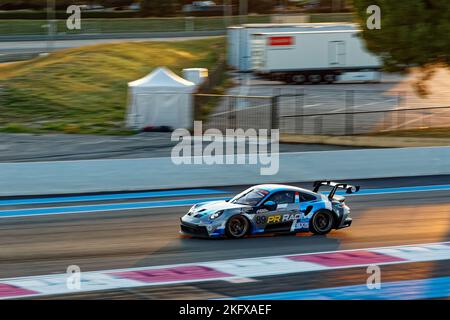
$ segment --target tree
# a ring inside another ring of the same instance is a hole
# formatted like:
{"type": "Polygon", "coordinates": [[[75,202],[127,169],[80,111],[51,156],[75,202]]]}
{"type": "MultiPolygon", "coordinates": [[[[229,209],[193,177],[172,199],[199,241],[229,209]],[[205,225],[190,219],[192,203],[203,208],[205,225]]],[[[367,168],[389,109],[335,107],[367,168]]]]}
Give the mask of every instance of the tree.
{"type": "Polygon", "coordinates": [[[362,35],[369,50],[383,59],[385,71],[407,71],[412,67],[418,67],[422,69],[422,78],[417,85],[420,94],[426,93],[424,85],[425,81],[430,78],[436,68],[442,66],[450,67],[450,0],[352,0],[357,17],[363,30],[362,35]],[[377,5],[381,10],[381,28],[370,30],[366,22],[369,15],[366,10],[371,5],[377,5]]]}
{"type": "MultiPolygon", "coordinates": [[[[228,3],[232,3],[234,10],[235,14],[239,14],[240,3],[246,1],[247,1],[247,8],[248,13],[259,13],[261,14],[266,13],[270,13],[273,9],[277,1],[275,0],[232,0],[228,3]]],[[[223,4],[223,1],[219,1],[221,2],[216,2],[223,4]]]]}
{"type": "Polygon", "coordinates": [[[141,5],[141,10],[144,16],[168,16],[172,15],[176,13],[176,6],[178,2],[175,0],[142,0],[140,1],[141,5]]]}
{"type": "Polygon", "coordinates": [[[256,13],[269,13],[273,10],[275,3],[275,1],[271,0],[249,0],[248,2],[249,12],[256,13]]]}

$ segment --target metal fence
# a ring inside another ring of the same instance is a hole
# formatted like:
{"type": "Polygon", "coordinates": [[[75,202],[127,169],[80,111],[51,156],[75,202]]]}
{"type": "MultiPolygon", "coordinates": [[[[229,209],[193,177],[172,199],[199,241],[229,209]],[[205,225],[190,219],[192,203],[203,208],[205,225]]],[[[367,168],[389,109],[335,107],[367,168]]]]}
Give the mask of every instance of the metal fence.
{"type": "MultiPolygon", "coordinates": [[[[387,95],[384,91],[374,90],[344,90],[310,89],[303,89],[295,94],[295,102],[288,104],[281,104],[279,114],[280,118],[279,122],[279,126],[282,133],[300,134],[327,134],[336,135],[365,133],[378,124],[378,118],[374,115],[381,110],[397,110],[402,107],[404,100],[404,95],[400,92],[392,92],[387,95]],[[369,116],[355,116],[360,114],[369,116]]],[[[288,97],[290,95],[282,92],[277,95],[288,97]]]]}
{"type": "MultiPolygon", "coordinates": [[[[250,23],[266,23],[270,22],[270,15],[260,15],[244,17],[240,16],[192,17],[154,18],[87,18],[81,13],[81,29],[68,30],[65,20],[70,16],[66,13],[57,20],[53,18],[50,22],[53,35],[105,34],[126,33],[176,32],[217,31],[221,30],[224,31],[228,26],[240,23],[244,19],[250,23]]],[[[48,27],[49,22],[44,19],[39,20],[29,19],[17,19],[19,20],[0,19],[0,36],[45,35],[49,33],[48,27]]]]}
{"type": "Polygon", "coordinates": [[[215,128],[223,131],[227,129],[280,129],[281,133],[312,135],[346,135],[367,134],[386,131],[404,130],[428,127],[450,127],[450,106],[440,106],[407,108],[403,106],[403,95],[399,93],[385,96],[375,91],[358,91],[350,90],[329,92],[328,97],[324,99],[325,94],[314,94],[303,89],[294,90],[275,90],[271,96],[220,95],[200,94],[195,95],[196,120],[204,120],[204,129],[215,128]]]}
{"type": "Polygon", "coordinates": [[[276,104],[276,97],[266,96],[250,96],[228,95],[202,94],[197,94],[194,96],[195,102],[195,119],[204,121],[203,127],[205,130],[214,128],[223,131],[227,129],[269,129],[278,127],[277,123],[278,119],[276,104]],[[203,116],[208,113],[207,117],[203,116]]]}
{"type": "Polygon", "coordinates": [[[296,124],[294,130],[284,131],[288,133],[311,135],[344,135],[367,134],[379,132],[435,127],[446,127],[450,126],[450,106],[443,106],[441,107],[433,107],[409,108],[369,111],[355,111],[351,110],[339,112],[318,113],[287,115],[283,116],[284,120],[288,119],[296,124]]]}

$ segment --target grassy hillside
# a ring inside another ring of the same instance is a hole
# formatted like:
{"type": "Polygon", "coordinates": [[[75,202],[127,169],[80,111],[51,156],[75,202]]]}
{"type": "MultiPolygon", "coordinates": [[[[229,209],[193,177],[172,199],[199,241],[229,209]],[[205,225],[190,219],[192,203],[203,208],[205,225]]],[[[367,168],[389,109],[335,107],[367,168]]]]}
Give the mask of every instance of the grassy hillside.
{"type": "Polygon", "coordinates": [[[105,44],[59,51],[48,56],[24,62],[0,65],[0,102],[0,132],[42,132],[61,131],[65,132],[117,134],[126,132],[123,125],[127,99],[127,82],[140,78],[159,66],[166,66],[180,75],[182,69],[188,67],[205,67],[211,69],[225,49],[223,37],[210,39],[176,42],[156,42],[105,44]]]}

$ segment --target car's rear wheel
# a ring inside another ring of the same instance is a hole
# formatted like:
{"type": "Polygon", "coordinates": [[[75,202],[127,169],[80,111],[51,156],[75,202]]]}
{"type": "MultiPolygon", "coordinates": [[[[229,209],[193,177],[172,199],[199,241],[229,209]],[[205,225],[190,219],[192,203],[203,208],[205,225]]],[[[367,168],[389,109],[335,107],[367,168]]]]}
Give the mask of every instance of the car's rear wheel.
{"type": "Polygon", "coordinates": [[[230,218],[227,222],[226,227],[226,235],[230,238],[236,239],[244,237],[248,231],[249,227],[249,223],[247,219],[243,216],[241,215],[235,215],[230,218]]]}
{"type": "Polygon", "coordinates": [[[315,213],[311,220],[310,225],[310,230],[315,234],[323,235],[328,233],[332,230],[334,223],[334,216],[330,211],[326,210],[320,210],[316,213],[315,213]]]}

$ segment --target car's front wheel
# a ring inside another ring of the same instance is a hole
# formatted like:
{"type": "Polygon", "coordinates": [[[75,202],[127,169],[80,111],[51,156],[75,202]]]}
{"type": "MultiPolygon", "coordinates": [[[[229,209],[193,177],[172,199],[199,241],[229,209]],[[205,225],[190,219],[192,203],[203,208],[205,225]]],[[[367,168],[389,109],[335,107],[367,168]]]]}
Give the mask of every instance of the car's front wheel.
{"type": "Polygon", "coordinates": [[[310,229],[314,234],[323,235],[328,233],[332,230],[334,223],[334,216],[330,211],[326,210],[319,210],[319,211],[315,213],[311,220],[310,225],[310,229]]]}
{"type": "Polygon", "coordinates": [[[249,223],[247,219],[243,216],[241,215],[235,215],[230,218],[227,222],[226,227],[226,235],[230,238],[236,239],[244,237],[248,231],[249,227],[249,223]]]}

